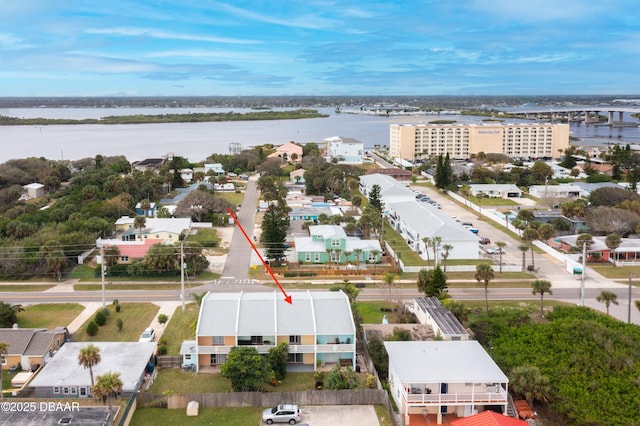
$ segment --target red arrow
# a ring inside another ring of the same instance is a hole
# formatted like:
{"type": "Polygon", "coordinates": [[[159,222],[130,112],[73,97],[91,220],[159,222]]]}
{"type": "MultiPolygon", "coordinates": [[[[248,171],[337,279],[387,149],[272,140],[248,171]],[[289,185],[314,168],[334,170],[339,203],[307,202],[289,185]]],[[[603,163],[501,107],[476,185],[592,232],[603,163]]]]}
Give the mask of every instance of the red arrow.
{"type": "Polygon", "coordinates": [[[292,305],[292,299],[290,295],[288,295],[273,273],[269,266],[263,258],[239,222],[232,210],[228,207],[228,211],[243,234],[246,239],[250,244],[253,249],[266,269],[285,297],[284,301],[292,305]]]}

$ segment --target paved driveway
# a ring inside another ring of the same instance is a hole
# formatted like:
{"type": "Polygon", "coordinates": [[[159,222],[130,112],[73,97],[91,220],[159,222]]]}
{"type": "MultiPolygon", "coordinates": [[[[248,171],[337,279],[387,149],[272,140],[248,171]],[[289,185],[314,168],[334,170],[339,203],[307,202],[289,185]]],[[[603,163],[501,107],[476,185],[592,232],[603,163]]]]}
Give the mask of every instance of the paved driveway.
{"type": "Polygon", "coordinates": [[[310,426],[335,426],[339,425],[350,426],[379,426],[379,422],[373,406],[353,405],[345,405],[343,406],[306,406],[302,407],[302,423],[306,423],[310,426]]]}

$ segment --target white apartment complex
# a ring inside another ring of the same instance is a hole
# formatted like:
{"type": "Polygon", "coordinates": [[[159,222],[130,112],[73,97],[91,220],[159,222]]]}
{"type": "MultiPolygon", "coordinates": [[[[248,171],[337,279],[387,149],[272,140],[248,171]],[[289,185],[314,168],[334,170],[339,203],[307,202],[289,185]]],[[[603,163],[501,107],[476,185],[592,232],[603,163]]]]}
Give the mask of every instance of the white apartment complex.
{"type": "Polygon", "coordinates": [[[468,159],[472,154],[485,153],[501,153],[514,157],[528,157],[535,158],[560,156],[560,150],[565,151],[569,146],[569,124],[533,123],[522,124],[390,124],[390,157],[413,161],[423,158],[449,154],[450,159],[468,159]]]}
{"type": "Polygon", "coordinates": [[[362,164],[363,160],[364,148],[363,143],[355,139],[336,136],[324,139],[326,146],[326,151],[327,161],[331,162],[335,159],[336,162],[340,164],[362,164]]]}

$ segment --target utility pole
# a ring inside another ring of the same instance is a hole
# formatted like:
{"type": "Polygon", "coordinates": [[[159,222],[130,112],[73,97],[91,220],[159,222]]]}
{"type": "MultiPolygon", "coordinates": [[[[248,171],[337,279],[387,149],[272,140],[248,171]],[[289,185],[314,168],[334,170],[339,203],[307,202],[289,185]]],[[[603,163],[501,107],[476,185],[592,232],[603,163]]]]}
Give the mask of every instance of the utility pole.
{"type": "Polygon", "coordinates": [[[630,272],[629,276],[628,287],[628,319],[627,321],[629,325],[631,322],[631,315],[632,295],[632,278],[633,276],[630,272]]]}
{"type": "Polygon", "coordinates": [[[181,244],[180,249],[180,261],[181,283],[181,301],[182,313],[185,313],[185,304],[184,283],[184,243],[182,240],[181,244]]]}
{"type": "Polygon", "coordinates": [[[581,279],[580,296],[580,306],[584,306],[585,281],[586,275],[586,257],[587,253],[586,246],[587,248],[587,243],[586,239],[583,243],[582,269],[581,279]]]}
{"type": "Polygon", "coordinates": [[[102,305],[103,309],[106,308],[105,291],[105,267],[106,269],[104,250],[104,246],[101,246],[100,250],[101,260],[101,283],[102,301],[102,305]]]}

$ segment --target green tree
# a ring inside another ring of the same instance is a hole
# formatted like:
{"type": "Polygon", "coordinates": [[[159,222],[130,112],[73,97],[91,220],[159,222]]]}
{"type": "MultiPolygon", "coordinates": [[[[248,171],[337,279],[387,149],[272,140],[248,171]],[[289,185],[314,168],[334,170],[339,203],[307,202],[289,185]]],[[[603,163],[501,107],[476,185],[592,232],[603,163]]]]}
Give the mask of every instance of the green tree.
{"type": "Polygon", "coordinates": [[[99,329],[99,328],[95,321],[92,321],[88,323],[86,327],[86,333],[90,336],[94,336],[98,333],[99,329]]]}
{"type": "Polygon", "coordinates": [[[532,269],[535,269],[534,251],[534,247],[533,242],[538,239],[538,233],[536,229],[532,227],[527,227],[523,232],[522,236],[522,240],[526,242],[530,248],[532,265],[531,266],[532,269]]]}
{"type": "Polygon", "coordinates": [[[341,368],[339,364],[337,364],[327,376],[324,383],[325,388],[330,390],[353,389],[357,387],[359,383],[358,376],[350,367],[341,368]]]}
{"type": "Polygon", "coordinates": [[[138,229],[139,231],[140,238],[142,241],[142,230],[145,228],[146,224],[146,218],[143,216],[136,216],[134,219],[134,228],[138,229]]]}
{"type": "Polygon", "coordinates": [[[544,313],[543,298],[545,293],[549,294],[553,294],[551,289],[552,285],[551,282],[544,280],[536,280],[531,283],[532,289],[532,295],[540,294],[540,311],[541,317],[544,317],[544,313]]]}
{"type": "Polygon", "coordinates": [[[20,312],[23,308],[19,305],[10,305],[4,302],[0,302],[0,328],[10,328],[18,322],[17,316],[17,312],[20,312]]]}
{"type": "Polygon", "coordinates": [[[266,384],[270,382],[273,376],[273,373],[266,358],[259,354],[255,347],[237,346],[231,349],[227,357],[227,361],[221,366],[221,375],[231,381],[232,388],[236,392],[256,392],[263,391],[266,384]]]}
{"type": "Polygon", "coordinates": [[[606,308],[606,314],[609,315],[609,309],[611,304],[618,305],[620,304],[617,300],[617,296],[616,294],[612,292],[607,290],[603,290],[596,298],[596,302],[597,301],[601,303],[604,303],[606,308]]]}
{"type": "Polygon", "coordinates": [[[451,244],[444,244],[442,247],[443,253],[442,251],[443,267],[443,272],[447,273],[446,272],[447,260],[453,247],[451,244]]]}
{"type": "Polygon", "coordinates": [[[94,319],[95,323],[99,326],[103,326],[105,325],[107,321],[107,317],[106,316],[101,309],[96,314],[94,319]]]}
{"type": "Polygon", "coordinates": [[[452,184],[452,169],[449,156],[447,152],[446,156],[439,155],[437,161],[435,174],[434,178],[436,189],[444,190],[452,184]]]}
{"type": "Polygon", "coordinates": [[[178,270],[180,262],[179,257],[179,253],[174,245],[167,245],[158,243],[151,246],[144,258],[144,265],[148,271],[161,274],[165,272],[178,270]]]}
{"type": "Polygon", "coordinates": [[[271,204],[267,209],[264,215],[261,226],[262,230],[260,241],[266,248],[265,253],[266,259],[275,259],[279,261],[284,258],[286,236],[290,225],[290,221],[288,215],[289,209],[286,205],[283,200],[279,200],[277,204],[271,204]]]}
{"type": "Polygon", "coordinates": [[[101,362],[100,350],[96,345],[90,344],[80,350],[78,356],[78,364],[89,370],[91,381],[92,388],[95,384],[94,382],[93,367],[101,362]]]}
{"type": "Polygon", "coordinates": [[[158,315],[158,323],[162,325],[167,323],[169,318],[167,314],[162,313],[158,315]]]}
{"type": "Polygon", "coordinates": [[[616,250],[621,244],[621,237],[617,234],[614,233],[607,235],[605,241],[606,246],[610,249],[611,256],[613,260],[613,264],[615,268],[616,264],[616,250]]]}
{"type": "Polygon", "coordinates": [[[439,265],[432,271],[430,279],[427,286],[427,296],[432,297],[436,297],[440,299],[444,298],[446,294],[447,284],[446,280],[446,276],[442,270],[439,265]]]}
{"type": "Polygon", "coordinates": [[[513,369],[510,376],[510,385],[515,393],[524,397],[532,407],[534,400],[542,401],[546,401],[551,393],[550,381],[548,377],[543,375],[537,366],[523,365],[513,369]]]}
{"type": "Polygon", "coordinates": [[[489,314],[488,293],[488,288],[490,281],[495,278],[495,274],[490,264],[483,263],[476,266],[475,278],[479,283],[483,283],[484,287],[486,313],[489,314]]]}
{"type": "Polygon", "coordinates": [[[522,271],[524,272],[526,269],[526,254],[529,250],[529,245],[525,244],[522,244],[518,245],[518,250],[521,251],[522,257],[522,271]]]}
{"type": "Polygon", "coordinates": [[[343,283],[334,285],[329,288],[330,291],[341,291],[346,294],[351,304],[355,302],[360,291],[358,288],[347,280],[344,280],[343,283]]]}
{"type": "Polygon", "coordinates": [[[122,390],[123,386],[123,383],[120,377],[120,373],[109,371],[97,377],[96,383],[92,387],[92,394],[98,399],[102,399],[103,403],[107,400],[109,407],[109,420],[111,425],[114,426],[113,401],[122,390]]]}
{"type": "Polygon", "coordinates": [[[553,171],[551,167],[543,161],[538,160],[534,163],[530,170],[536,182],[543,183],[549,178],[553,175],[553,171]]]}
{"type": "Polygon", "coordinates": [[[380,215],[382,212],[381,189],[378,184],[374,184],[371,189],[368,199],[369,205],[372,206],[380,215]]]}
{"type": "Polygon", "coordinates": [[[274,373],[277,380],[282,380],[286,377],[289,352],[289,346],[286,342],[281,342],[275,347],[270,349],[267,355],[267,359],[269,366],[274,373]]]}

